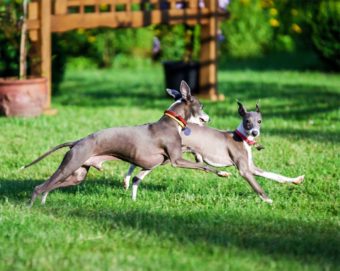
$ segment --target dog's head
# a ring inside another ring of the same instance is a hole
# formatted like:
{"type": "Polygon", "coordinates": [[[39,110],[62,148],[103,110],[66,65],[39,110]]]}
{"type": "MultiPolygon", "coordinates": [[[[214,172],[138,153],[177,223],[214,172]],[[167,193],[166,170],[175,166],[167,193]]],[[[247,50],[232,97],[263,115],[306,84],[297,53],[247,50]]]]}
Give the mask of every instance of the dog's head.
{"type": "Polygon", "coordinates": [[[204,123],[209,121],[209,117],[203,110],[203,106],[196,97],[192,96],[190,88],[185,81],[182,81],[180,87],[180,91],[172,89],[167,89],[168,94],[174,98],[175,102],[170,106],[169,110],[174,111],[180,115],[186,120],[191,123],[195,123],[199,125],[203,125],[204,123]]]}
{"type": "Polygon", "coordinates": [[[243,118],[242,123],[243,128],[247,135],[250,136],[256,137],[260,135],[260,130],[262,119],[261,113],[260,110],[258,103],[256,103],[256,107],[255,111],[248,112],[244,106],[238,101],[237,101],[239,108],[238,106],[238,111],[241,117],[243,118]]]}

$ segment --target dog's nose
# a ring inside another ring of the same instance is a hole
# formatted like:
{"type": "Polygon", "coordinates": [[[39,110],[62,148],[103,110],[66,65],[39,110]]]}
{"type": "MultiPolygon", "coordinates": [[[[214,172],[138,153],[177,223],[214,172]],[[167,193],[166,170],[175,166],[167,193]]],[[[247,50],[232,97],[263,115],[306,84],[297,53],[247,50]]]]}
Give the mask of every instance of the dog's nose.
{"type": "Polygon", "coordinates": [[[256,137],[258,135],[258,131],[257,130],[253,130],[252,132],[252,136],[256,137]]]}

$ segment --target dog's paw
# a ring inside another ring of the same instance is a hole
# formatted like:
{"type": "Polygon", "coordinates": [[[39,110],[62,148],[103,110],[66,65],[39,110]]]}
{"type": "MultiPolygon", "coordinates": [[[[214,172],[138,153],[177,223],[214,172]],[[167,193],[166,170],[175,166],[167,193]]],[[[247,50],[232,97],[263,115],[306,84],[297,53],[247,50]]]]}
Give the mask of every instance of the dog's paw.
{"type": "Polygon", "coordinates": [[[218,171],[217,175],[221,177],[228,177],[232,175],[231,173],[224,171],[218,171]]]}
{"type": "Polygon", "coordinates": [[[267,197],[260,196],[261,199],[265,202],[269,204],[272,204],[273,202],[273,200],[267,197]]]}
{"type": "Polygon", "coordinates": [[[297,185],[303,182],[304,178],[304,175],[297,177],[292,183],[297,185]]]}
{"type": "Polygon", "coordinates": [[[125,190],[128,190],[129,188],[129,182],[126,182],[124,179],[123,186],[125,190]]]}

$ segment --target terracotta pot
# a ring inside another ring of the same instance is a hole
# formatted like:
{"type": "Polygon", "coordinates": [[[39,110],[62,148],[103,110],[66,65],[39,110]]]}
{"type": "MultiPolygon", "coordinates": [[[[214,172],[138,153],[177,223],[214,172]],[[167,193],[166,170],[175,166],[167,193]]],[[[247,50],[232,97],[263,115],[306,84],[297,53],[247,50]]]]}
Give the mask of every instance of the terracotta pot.
{"type": "Polygon", "coordinates": [[[10,116],[31,117],[40,115],[42,113],[47,100],[47,78],[35,78],[22,80],[14,79],[8,79],[0,78],[0,115],[5,116],[10,116]]]}

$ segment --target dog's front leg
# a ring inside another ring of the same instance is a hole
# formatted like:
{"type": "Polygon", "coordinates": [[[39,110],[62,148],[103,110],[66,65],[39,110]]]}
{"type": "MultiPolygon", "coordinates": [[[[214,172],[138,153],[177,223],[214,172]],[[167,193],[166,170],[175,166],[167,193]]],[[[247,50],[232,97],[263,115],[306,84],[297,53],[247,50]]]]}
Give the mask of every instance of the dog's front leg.
{"type": "Polygon", "coordinates": [[[182,158],[179,158],[171,162],[172,166],[176,167],[192,169],[197,169],[213,173],[221,177],[229,177],[230,175],[228,172],[222,171],[217,170],[210,167],[201,163],[197,163],[186,160],[182,158]]]}
{"type": "Polygon", "coordinates": [[[300,184],[304,179],[304,175],[296,177],[297,178],[292,178],[284,176],[274,173],[265,171],[255,166],[253,168],[253,172],[256,176],[260,176],[277,182],[282,183],[287,183],[300,184]]]}
{"type": "MultiPolygon", "coordinates": [[[[203,165],[204,162],[209,165],[215,167],[219,167],[221,166],[217,166],[207,161],[204,161],[203,155],[190,149],[191,148],[187,148],[186,150],[187,152],[191,152],[195,157],[196,164],[197,163],[199,163],[203,165]]],[[[214,173],[221,177],[228,177],[232,175],[232,174],[226,171],[217,171],[217,174],[215,171],[214,173]]],[[[184,153],[183,149],[182,147],[182,150],[184,153]]]]}
{"type": "Polygon", "coordinates": [[[167,149],[169,156],[171,164],[174,167],[186,168],[193,169],[197,169],[206,171],[214,173],[219,176],[222,177],[228,177],[229,175],[226,176],[224,171],[220,171],[212,168],[201,163],[197,163],[186,160],[182,158],[182,153],[180,148],[174,148],[170,149],[167,149]]]}
{"type": "Polygon", "coordinates": [[[188,152],[193,154],[195,158],[195,161],[198,163],[203,163],[203,159],[202,155],[197,152],[196,152],[190,148],[185,146],[182,147],[182,152],[185,153],[187,153],[188,152]]]}
{"type": "Polygon", "coordinates": [[[130,166],[127,173],[126,174],[124,178],[124,188],[127,190],[129,187],[129,183],[131,176],[133,172],[136,167],[134,164],[130,164],[130,166]]]}
{"type": "Polygon", "coordinates": [[[137,194],[138,186],[140,183],[152,170],[147,170],[143,169],[134,177],[133,177],[132,194],[132,200],[135,201],[137,197],[137,194]]]}
{"type": "Polygon", "coordinates": [[[273,201],[268,197],[261,187],[257,182],[252,172],[249,168],[249,166],[247,162],[245,161],[241,161],[237,163],[236,164],[241,176],[248,182],[253,189],[259,196],[261,199],[267,203],[272,204],[273,201]]]}

